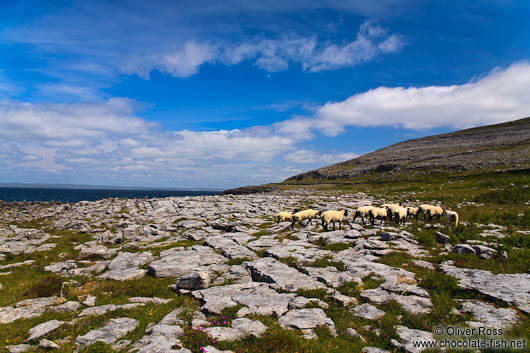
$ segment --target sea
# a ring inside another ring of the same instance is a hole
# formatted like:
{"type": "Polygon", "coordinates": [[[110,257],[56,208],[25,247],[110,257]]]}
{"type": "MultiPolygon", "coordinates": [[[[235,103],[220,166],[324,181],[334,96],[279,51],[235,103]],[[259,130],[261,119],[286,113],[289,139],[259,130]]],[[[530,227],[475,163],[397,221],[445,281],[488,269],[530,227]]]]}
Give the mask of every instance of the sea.
{"type": "Polygon", "coordinates": [[[160,198],[174,196],[188,196],[217,195],[221,193],[220,191],[173,190],[141,189],[81,189],[59,188],[39,188],[17,187],[0,187],[0,200],[5,202],[22,201],[49,201],[66,202],[95,201],[107,198],[160,198]]]}

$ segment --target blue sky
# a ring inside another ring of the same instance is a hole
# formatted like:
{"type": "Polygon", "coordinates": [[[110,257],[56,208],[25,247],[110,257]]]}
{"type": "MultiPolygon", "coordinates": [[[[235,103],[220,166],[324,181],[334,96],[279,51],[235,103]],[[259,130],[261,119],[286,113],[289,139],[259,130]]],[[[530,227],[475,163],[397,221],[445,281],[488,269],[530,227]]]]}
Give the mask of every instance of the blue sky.
{"type": "Polygon", "coordinates": [[[530,116],[530,3],[526,1],[491,0],[477,1],[427,1],[414,0],[350,1],[254,0],[190,1],[22,1],[0,2],[0,182],[65,183],[168,187],[204,187],[221,188],[280,181],[291,175],[352,158],[403,140],[530,116]]]}

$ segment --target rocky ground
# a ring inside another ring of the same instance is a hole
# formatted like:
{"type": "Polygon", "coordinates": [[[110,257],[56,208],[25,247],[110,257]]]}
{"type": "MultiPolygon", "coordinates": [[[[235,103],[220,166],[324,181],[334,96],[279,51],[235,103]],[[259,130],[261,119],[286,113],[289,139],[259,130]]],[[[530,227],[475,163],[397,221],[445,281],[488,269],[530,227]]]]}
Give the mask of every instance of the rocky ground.
{"type": "Polygon", "coordinates": [[[521,332],[530,313],[530,273],[500,273],[458,266],[450,260],[452,254],[475,257],[478,261],[493,261],[511,256],[498,247],[498,240],[506,236],[503,227],[484,226],[483,239],[454,244],[445,225],[409,222],[403,227],[391,225],[364,225],[360,220],[344,225],[343,229],[325,232],[317,222],[292,229],[287,221],[277,224],[274,215],[280,211],[309,206],[321,210],[347,208],[351,212],[358,206],[383,203],[362,193],[337,196],[314,195],[302,190],[264,194],[188,197],[156,199],[110,199],[72,204],[38,203],[0,203],[0,212],[0,325],[6,350],[10,352],[63,351],[112,351],[134,352],[325,351],[378,352],[397,351],[420,352],[413,344],[416,339],[435,340],[432,325],[456,323],[462,326],[503,328],[507,332],[521,332]],[[436,231],[436,246],[425,247],[417,236],[426,226],[436,231]]]}

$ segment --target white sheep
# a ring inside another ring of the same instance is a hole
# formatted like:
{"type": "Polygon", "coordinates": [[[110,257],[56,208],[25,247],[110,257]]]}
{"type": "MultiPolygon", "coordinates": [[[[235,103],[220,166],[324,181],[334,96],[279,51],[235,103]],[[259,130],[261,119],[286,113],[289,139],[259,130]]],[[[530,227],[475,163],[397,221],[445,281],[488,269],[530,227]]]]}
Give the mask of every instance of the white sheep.
{"type": "Polygon", "coordinates": [[[401,222],[404,226],[408,213],[408,209],[405,207],[397,207],[393,213],[393,216],[396,223],[398,224],[401,222]]]}
{"type": "Polygon", "coordinates": [[[328,230],[328,226],[331,222],[333,225],[333,230],[335,230],[335,222],[339,222],[339,229],[341,229],[341,226],[343,221],[347,222],[347,220],[343,217],[347,217],[348,213],[346,209],[342,209],[344,210],[337,211],[329,210],[331,211],[326,211],[321,214],[321,219],[323,228],[327,231],[328,230]]]}
{"type": "Polygon", "coordinates": [[[306,219],[309,221],[306,224],[312,224],[312,219],[317,216],[321,214],[321,210],[305,209],[307,210],[300,211],[293,214],[291,228],[294,228],[295,223],[299,223],[303,226],[302,221],[306,219]]]}
{"type": "Polygon", "coordinates": [[[391,221],[394,219],[392,218],[394,213],[397,208],[401,207],[401,202],[394,204],[393,203],[383,204],[382,207],[390,210],[390,212],[388,216],[391,221]]]}
{"type": "Polygon", "coordinates": [[[369,212],[370,221],[373,226],[375,223],[375,219],[381,219],[381,223],[382,225],[384,220],[386,224],[386,220],[389,215],[390,211],[388,208],[384,207],[373,207],[369,212]]]}
{"type": "Polygon", "coordinates": [[[459,220],[459,216],[457,212],[456,211],[444,210],[443,213],[443,215],[448,223],[450,224],[452,223],[454,228],[456,228],[458,226],[459,220]]]}
{"type": "Polygon", "coordinates": [[[416,218],[417,220],[418,214],[418,213],[420,209],[419,207],[415,207],[407,206],[407,216],[412,218],[416,218]]]}
{"type": "Polygon", "coordinates": [[[285,221],[293,221],[293,213],[297,212],[298,210],[299,209],[294,209],[293,212],[279,212],[277,215],[277,223],[280,223],[280,221],[284,222],[285,221]]]}
{"type": "Polygon", "coordinates": [[[427,204],[423,204],[419,206],[419,210],[418,215],[423,213],[424,220],[431,220],[436,216],[440,219],[443,213],[443,208],[439,206],[436,206],[427,204]]]}
{"type": "Polygon", "coordinates": [[[369,211],[374,207],[372,206],[363,206],[358,208],[357,207],[354,218],[353,217],[353,222],[355,222],[355,220],[357,217],[361,217],[361,219],[364,226],[365,222],[364,217],[369,217],[369,211]]]}

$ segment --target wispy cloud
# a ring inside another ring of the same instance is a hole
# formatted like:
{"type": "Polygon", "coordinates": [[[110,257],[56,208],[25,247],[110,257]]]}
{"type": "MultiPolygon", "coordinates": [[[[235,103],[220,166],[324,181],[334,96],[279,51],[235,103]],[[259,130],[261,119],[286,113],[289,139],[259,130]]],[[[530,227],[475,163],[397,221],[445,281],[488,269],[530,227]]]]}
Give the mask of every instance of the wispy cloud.
{"type": "MultiPolygon", "coordinates": [[[[404,6],[405,1],[387,0],[370,5],[362,1],[326,1],[320,2],[292,1],[266,1],[233,1],[224,2],[164,2],[158,6],[148,6],[143,1],[115,2],[103,2],[89,5],[81,2],[73,6],[66,5],[55,8],[54,12],[0,31],[0,39],[11,44],[25,44],[28,52],[45,63],[32,69],[52,79],[34,85],[36,96],[47,98],[52,101],[66,101],[104,99],[108,98],[103,89],[117,83],[125,75],[135,74],[147,80],[154,69],[181,79],[198,74],[204,64],[233,66],[247,61],[269,74],[295,67],[310,73],[356,66],[378,57],[399,52],[407,42],[404,37],[385,28],[370,19],[358,28],[352,28],[349,36],[334,38],[325,30],[330,20],[315,19],[314,10],[326,9],[369,16],[376,16],[404,6]],[[311,15],[311,25],[303,25],[301,21],[294,21],[290,15],[295,12],[298,16],[311,15]]],[[[0,77],[0,94],[2,91],[2,81],[0,77]]]]}

